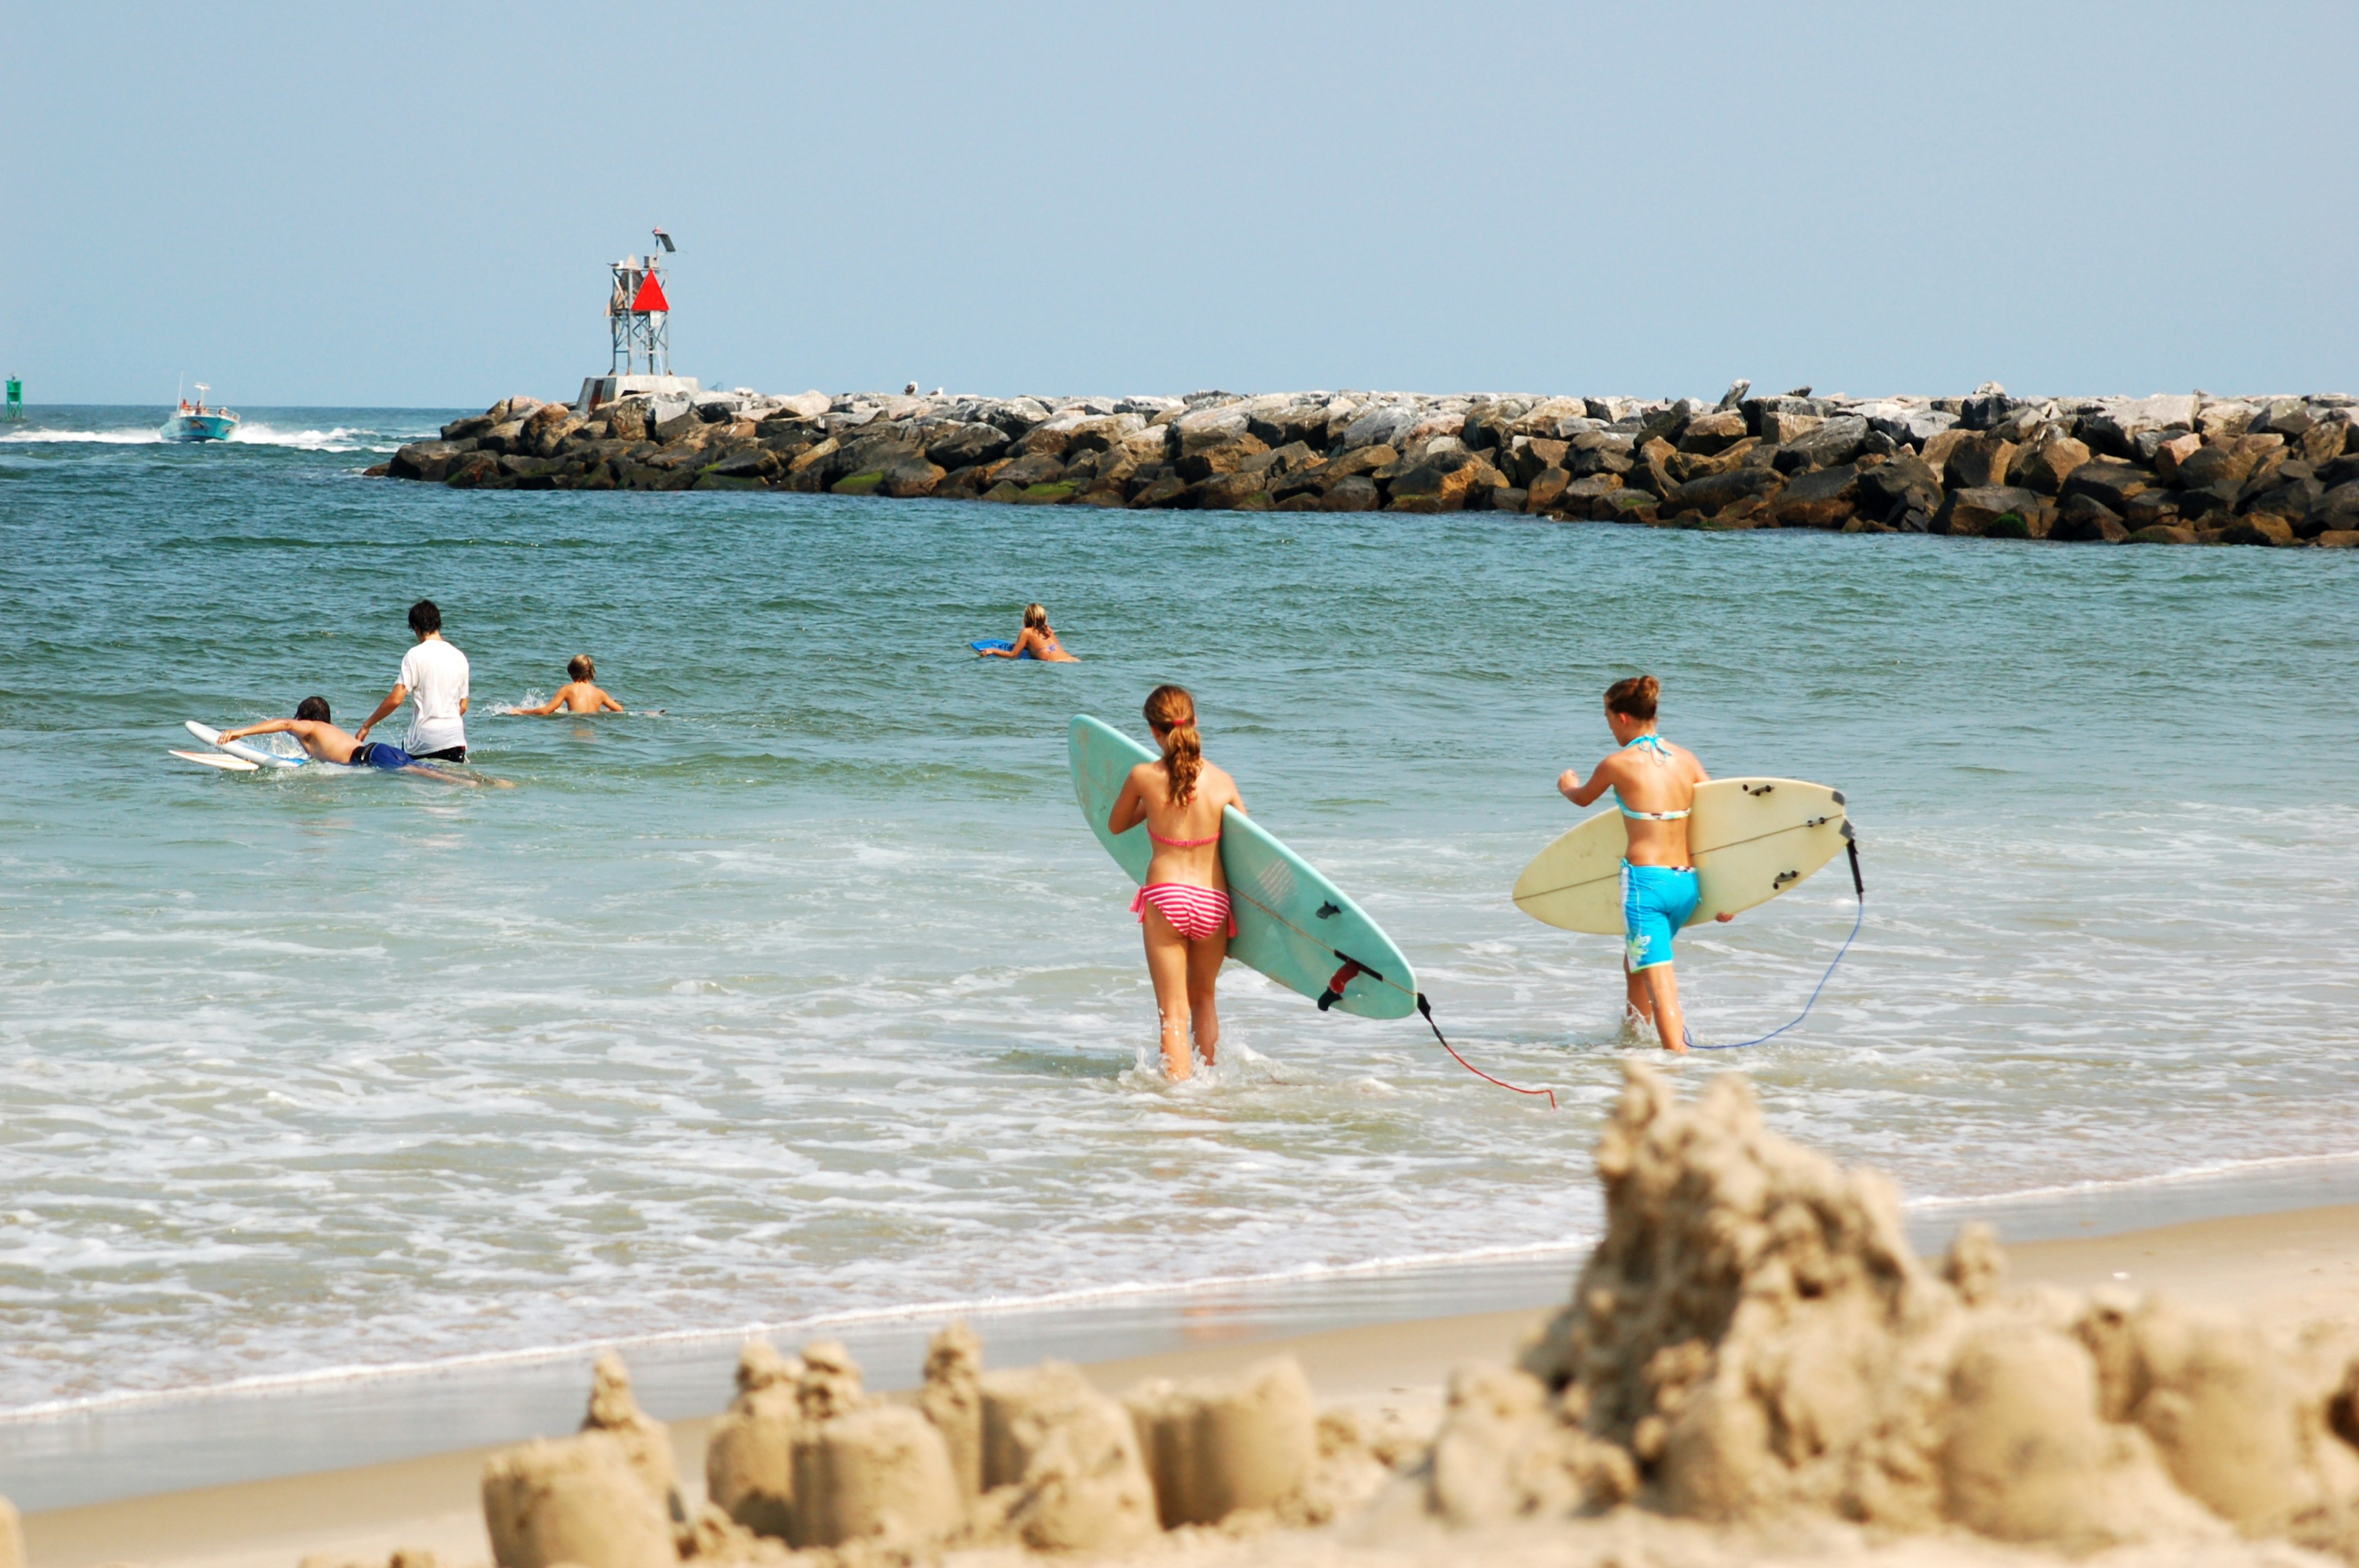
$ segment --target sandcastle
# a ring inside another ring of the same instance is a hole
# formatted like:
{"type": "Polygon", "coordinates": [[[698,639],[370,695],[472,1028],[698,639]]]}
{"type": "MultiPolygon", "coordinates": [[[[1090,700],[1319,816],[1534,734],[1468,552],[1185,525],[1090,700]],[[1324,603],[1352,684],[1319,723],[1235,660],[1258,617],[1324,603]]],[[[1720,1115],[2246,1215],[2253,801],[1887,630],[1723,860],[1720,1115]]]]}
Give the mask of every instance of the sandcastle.
{"type": "MultiPolygon", "coordinates": [[[[1895,1191],[1873,1171],[1849,1171],[1769,1131],[1743,1078],[1722,1076],[1687,1104],[1654,1069],[1636,1063],[1595,1155],[1608,1221],[1566,1307],[1535,1331],[1515,1364],[1457,1370],[1436,1429],[1377,1433],[1353,1409],[1319,1410],[1299,1366],[1280,1357],[1223,1378],[1141,1383],[1117,1400],[1065,1364],[986,1371],[979,1338],[957,1323],[934,1336],[918,1390],[876,1395],[842,1345],[819,1340],[791,1357],[757,1340],[742,1350],[734,1401],[710,1437],[701,1505],[683,1495],[667,1429],[639,1410],[620,1359],[601,1358],[582,1432],[502,1451],[483,1476],[483,1509],[498,1568],[674,1568],[677,1564],[908,1563],[947,1557],[1147,1560],[1180,1533],[1193,1560],[1276,1562],[1628,1561],[1672,1544],[1682,1561],[1749,1560],[1765,1530],[1786,1532],[1776,1554],[1979,1563],[2002,1551],[2223,1564],[2359,1562],[2359,1354],[2329,1333],[2290,1339],[2125,1291],[2006,1290],[2004,1256],[1988,1229],[1969,1224],[1935,1264],[1908,1247],[1895,1191]]],[[[0,1503],[0,1568],[22,1563],[12,1515],[0,1503]]]]}

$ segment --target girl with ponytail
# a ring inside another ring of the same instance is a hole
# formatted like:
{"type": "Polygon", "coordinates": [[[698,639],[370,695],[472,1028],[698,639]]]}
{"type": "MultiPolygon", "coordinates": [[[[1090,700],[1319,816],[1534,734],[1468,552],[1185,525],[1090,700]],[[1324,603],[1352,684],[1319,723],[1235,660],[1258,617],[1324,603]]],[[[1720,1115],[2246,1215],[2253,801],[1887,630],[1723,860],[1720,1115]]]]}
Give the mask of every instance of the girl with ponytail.
{"type": "Polygon", "coordinates": [[[1134,767],[1112,809],[1109,827],[1116,835],[1146,822],[1154,849],[1144,883],[1132,906],[1142,925],[1147,960],[1161,1021],[1160,1050],[1166,1076],[1176,1082],[1191,1074],[1190,1037],[1207,1066],[1213,1065],[1219,1031],[1213,988],[1235,928],[1219,851],[1223,810],[1246,811],[1231,774],[1204,760],[1192,696],[1178,685],[1164,685],[1148,695],[1144,715],[1162,752],[1161,759],[1134,767]]]}

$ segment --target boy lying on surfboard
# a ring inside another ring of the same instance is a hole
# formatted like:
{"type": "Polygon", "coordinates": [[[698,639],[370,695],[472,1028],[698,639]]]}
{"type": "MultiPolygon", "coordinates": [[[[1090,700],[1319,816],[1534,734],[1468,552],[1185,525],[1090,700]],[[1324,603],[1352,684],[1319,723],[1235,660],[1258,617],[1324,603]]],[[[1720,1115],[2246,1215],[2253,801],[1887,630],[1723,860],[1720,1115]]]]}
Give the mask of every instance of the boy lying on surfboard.
{"type": "Polygon", "coordinates": [[[332,723],[330,704],[323,697],[310,696],[299,702],[294,718],[269,720],[223,731],[214,743],[218,746],[257,734],[292,733],[309,756],[323,762],[355,767],[373,767],[388,771],[408,769],[419,775],[448,783],[473,785],[480,781],[430,766],[389,743],[363,741],[332,723]]]}

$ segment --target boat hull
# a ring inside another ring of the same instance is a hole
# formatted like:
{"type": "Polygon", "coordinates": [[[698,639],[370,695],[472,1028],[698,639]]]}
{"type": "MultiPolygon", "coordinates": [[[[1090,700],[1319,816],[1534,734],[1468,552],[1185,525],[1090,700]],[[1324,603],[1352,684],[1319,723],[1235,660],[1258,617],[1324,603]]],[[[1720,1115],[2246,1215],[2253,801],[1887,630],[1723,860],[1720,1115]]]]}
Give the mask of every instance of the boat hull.
{"type": "Polygon", "coordinates": [[[167,419],[159,432],[162,441],[189,443],[228,439],[239,422],[236,415],[176,415],[167,419]]]}

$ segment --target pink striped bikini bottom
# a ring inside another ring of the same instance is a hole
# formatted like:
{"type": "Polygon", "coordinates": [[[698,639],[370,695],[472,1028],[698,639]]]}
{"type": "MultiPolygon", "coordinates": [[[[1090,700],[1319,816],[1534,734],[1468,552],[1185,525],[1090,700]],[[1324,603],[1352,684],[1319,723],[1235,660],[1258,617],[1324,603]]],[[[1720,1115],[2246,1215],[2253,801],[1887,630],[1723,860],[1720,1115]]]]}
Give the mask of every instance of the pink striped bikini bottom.
{"type": "Polygon", "coordinates": [[[1144,925],[1146,908],[1150,905],[1162,914],[1178,934],[1190,941],[1207,939],[1226,927],[1226,934],[1234,939],[1236,928],[1228,894],[1220,890],[1169,882],[1147,884],[1140,889],[1131,907],[1144,925]]]}

